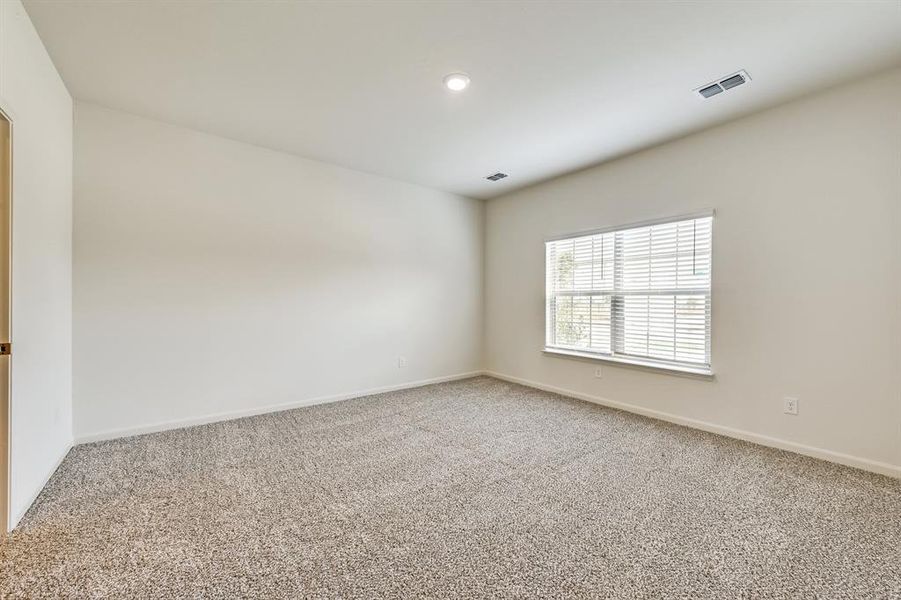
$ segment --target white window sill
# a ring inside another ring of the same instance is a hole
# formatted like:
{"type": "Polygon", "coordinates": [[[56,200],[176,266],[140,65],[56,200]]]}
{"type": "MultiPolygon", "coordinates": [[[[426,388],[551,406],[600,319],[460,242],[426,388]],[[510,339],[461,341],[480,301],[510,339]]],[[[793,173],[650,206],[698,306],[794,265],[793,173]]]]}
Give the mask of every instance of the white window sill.
{"type": "Polygon", "coordinates": [[[575,350],[547,347],[542,352],[547,355],[561,357],[566,357],[591,360],[644,369],[676,375],[688,376],[711,380],[714,378],[714,373],[710,368],[664,363],[651,360],[646,360],[616,356],[611,356],[575,350]]]}

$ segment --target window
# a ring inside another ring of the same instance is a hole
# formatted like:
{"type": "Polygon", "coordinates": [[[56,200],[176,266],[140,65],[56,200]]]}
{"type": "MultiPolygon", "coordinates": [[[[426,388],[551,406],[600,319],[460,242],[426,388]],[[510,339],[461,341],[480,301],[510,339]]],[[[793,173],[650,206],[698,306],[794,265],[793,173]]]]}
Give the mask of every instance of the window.
{"type": "Polygon", "coordinates": [[[713,213],[600,231],[546,242],[547,303],[546,308],[546,351],[595,357],[619,362],[661,367],[701,374],[710,374],[712,229],[713,213]]]}

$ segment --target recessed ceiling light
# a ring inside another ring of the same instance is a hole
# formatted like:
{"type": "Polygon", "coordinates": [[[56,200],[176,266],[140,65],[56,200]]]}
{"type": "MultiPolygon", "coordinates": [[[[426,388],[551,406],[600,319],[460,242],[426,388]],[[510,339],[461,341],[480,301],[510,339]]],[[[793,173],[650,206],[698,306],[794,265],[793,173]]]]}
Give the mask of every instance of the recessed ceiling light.
{"type": "Polygon", "coordinates": [[[461,73],[453,73],[446,76],[443,81],[445,86],[451,91],[458,92],[465,90],[468,86],[470,82],[470,78],[468,75],[461,73]]]}

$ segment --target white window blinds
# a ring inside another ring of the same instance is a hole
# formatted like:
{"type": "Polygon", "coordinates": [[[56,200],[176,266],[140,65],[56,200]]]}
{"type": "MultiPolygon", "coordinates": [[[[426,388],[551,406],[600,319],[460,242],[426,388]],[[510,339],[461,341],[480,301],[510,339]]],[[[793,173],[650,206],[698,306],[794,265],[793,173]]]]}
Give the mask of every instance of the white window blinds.
{"type": "Polygon", "coordinates": [[[685,366],[709,372],[710,362],[712,214],[703,216],[617,229],[546,242],[547,316],[546,345],[549,349],[571,350],[655,365],[685,366]]]}

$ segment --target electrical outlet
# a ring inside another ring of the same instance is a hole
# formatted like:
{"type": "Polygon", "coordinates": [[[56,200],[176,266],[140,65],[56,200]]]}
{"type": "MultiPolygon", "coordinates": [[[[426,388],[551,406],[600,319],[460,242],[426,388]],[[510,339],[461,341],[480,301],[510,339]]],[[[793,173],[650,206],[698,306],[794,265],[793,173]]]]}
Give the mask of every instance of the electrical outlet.
{"type": "Polygon", "coordinates": [[[784,413],[791,415],[798,415],[798,399],[793,397],[784,397],[784,413]]]}
{"type": "Polygon", "coordinates": [[[397,362],[398,368],[405,368],[407,365],[407,358],[403,356],[399,356],[397,362]]]}
{"type": "Polygon", "coordinates": [[[594,372],[594,377],[597,378],[602,378],[603,376],[603,372],[601,367],[595,367],[594,372]]]}

